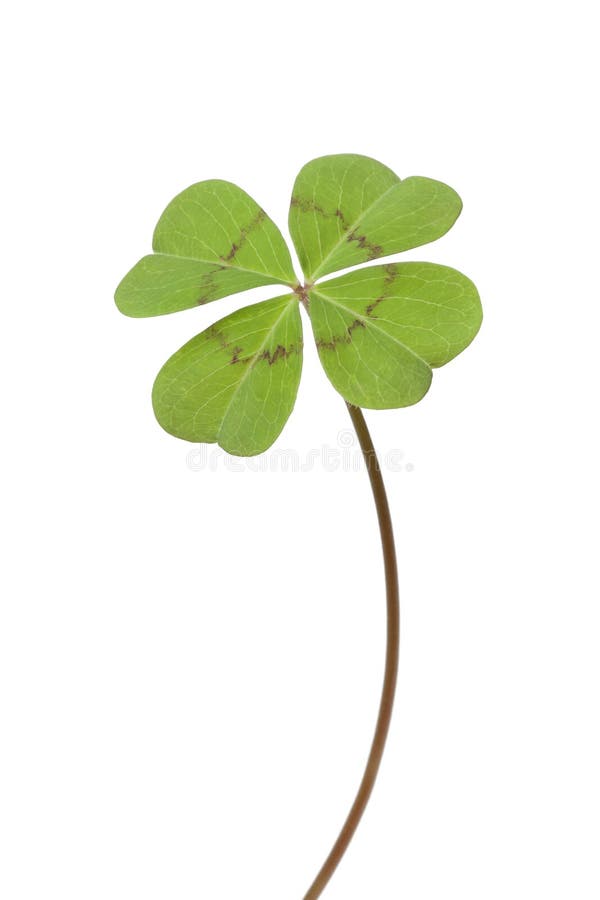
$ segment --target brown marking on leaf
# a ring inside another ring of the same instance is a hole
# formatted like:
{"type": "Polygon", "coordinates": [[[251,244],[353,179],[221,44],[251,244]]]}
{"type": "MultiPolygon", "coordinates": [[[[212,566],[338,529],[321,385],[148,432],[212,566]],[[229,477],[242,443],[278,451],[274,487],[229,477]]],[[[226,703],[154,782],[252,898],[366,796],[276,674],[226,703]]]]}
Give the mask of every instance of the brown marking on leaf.
{"type": "Polygon", "coordinates": [[[235,256],[240,247],[240,245],[233,242],[229,252],[226,256],[222,256],[221,258],[228,262],[232,260],[235,256]]]}
{"type": "Polygon", "coordinates": [[[335,210],[335,216],[340,219],[344,232],[348,230],[350,226],[347,222],[342,212],[339,208],[335,210]]]}
{"type": "Polygon", "coordinates": [[[233,342],[228,340],[224,332],[215,325],[214,324],[207,329],[209,338],[218,342],[221,348],[226,351],[230,352],[231,356],[229,364],[243,363],[248,361],[252,357],[243,358],[239,355],[243,352],[243,348],[237,345],[232,346],[233,342]]]}
{"type": "Polygon", "coordinates": [[[377,306],[385,299],[385,295],[380,295],[371,303],[366,307],[365,314],[370,317],[373,317],[373,313],[377,306]]]}
{"type": "Polygon", "coordinates": [[[364,322],[360,319],[356,319],[349,325],[347,331],[350,336],[354,330],[359,327],[364,328],[366,327],[364,322]]]}
{"type": "Polygon", "coordinates": [[[355,230],[347,235],[346,240],[350,243],[355,241],[359,244],[360,248],[368,251],[367,260],[368,261],[375,259],[382,255],[383,251],[382,246],[369,241],[365,235],[358,235],[355,230]]]}
{"type": "Polygon", "coordinates": [[[287,348],[279,343],[274,351],[266,349],[257,357],[257,361],[266,360],[270,366],[276,363],[280,359],[286,359],[292,355],[299,352],[302,347],[302,343],[298,344],[292,344],[287,348]]]}
{"type": "Polygon", "coordinates": [[[301,351],[303,344],[292,344],[287,348],[279,343],[273,352],[267,349],[258,354],[251,354],[247,356],[242,356],[244,348],[227,339],[226,334],[214,324],[207,329],[208,338],[218,342],[221,348],[230,353],[229,365],[255,363],[264,360],[270,365],[274,364],[280,359],[285,359],[292,355],[301,351]]]}
{"type": "Polygon", "coordinates": [[[374,311],[379,304],[389,296],[389,289],[396,277],[398,272],[397,265],[393,263],[389,263],[384,267],[386,274],[383,284],[383,292],[371,303],[367,306],[365,312],[367,316],[372,317],[374,311]]]}
{"type": "Polygon", "coordinates": [[[346,220],[342,211],[338,208],[332,212],[328,211],[311,199],[306,199],[293,196],[291,200],[291,206],[298,208],[303,212],[315,212],[325,218],[338,218],[342,225],[343,231],[346,232],[350,227],[346,220]]]}
{"type": "Polygon", "coordinates": [[[247,239],[248,235],[266,218],[266,214],[263,209],[259,209],[252,221],[246,226],[241,229],[240,234],[236,241],[232,243],[230,250],[227,254],[220,257],[225,263],[230,263],[234,258],[247,239]]]}
{"type": "Polygon", "coordinates": [[[358,328],[365,328],[366,326],[362,320],[357,318],[349,325],[344,333],[340,335],[334,335],[331,340],[327,341],[320,339],[316,343],[318,349],[334,350],[339,344],[350,344],[352,341],[352,332],[358,328]]]}
{"type": "Polygon", "coordinates": [[[398,273],[398,263],[389,263],[384,266],[384,271],[386,272],[386,276],[384,281],[384,285],[388,286],[392,284],[396,278],[398,273]]]}
{"type": "Polygon", "coordinates": [[[243,352],[243,348],[236,346],[233,350],[231,359],[230,360],[230,364],[235,364],[240,362],[244,362],[249,361],[246,359],[241,359],[239,355],[243,352]]]}
{"type": "Polygon", "coordinates": [[[321,215],[326,217],[331,214],[327,213],[323,208],[314,201],[310,199],[301,198],[296,196],[292,196],[291,201],[291,206],[298,208],[303,212],[316,212],[321,215]]]}
{"type": "Polygon", "coordinates": [[[231,343],[231,342],[226,339],[225,333],[214,324],[207,329],[208,337],[217,341],[223,349],[228,349],[231,343]]]}
{"type": "Polygon", "coordinates": [[[202,305],[214,299],[213,292],[219,288],[215,280],[216,275],[221,271],[225,270],[227,266],[219,265],[203,275],[199,284],[199,289],[201,293],[197,301],[196,301],[198,305],[202,305]]]}

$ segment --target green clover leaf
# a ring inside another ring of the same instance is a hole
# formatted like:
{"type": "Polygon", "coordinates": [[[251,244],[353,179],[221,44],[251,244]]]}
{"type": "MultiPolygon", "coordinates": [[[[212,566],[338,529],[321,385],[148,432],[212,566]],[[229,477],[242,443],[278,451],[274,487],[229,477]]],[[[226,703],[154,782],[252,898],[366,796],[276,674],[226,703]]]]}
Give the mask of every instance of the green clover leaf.
{"type": "Polygon", "coordinates": [[[216,442],[230,453],[245,456],[263,452],[276,440],[293,409],[302,366],[302,331],[299,309],[302,304],[309,314],[321,362],[334,388],[352,405],[379,409],[401,407],[419,402],[430,386],[433,369],[451,360],[473,340],[483,319],[478,293],[472,282],[454,269],[429,263],[413,262],[371,266],[320,283],[316,280],[326,274],[418,246],[443,236],[461,212],[461,199],[448,185],[419,176],[401,180],[383,164],[363,156],[343,154],[319,158],[305,165],[294,182],[288,226],[307,281],[302,285],[294,273],[289,250],[278,228],[252,198],[230,182],[213,180],[199,183],[180,193],[164,211],[154,232],[153,254],[145,257],[124,277],[114,296],[120,311],[132,317],[154,316],[194,307],[256,286],[282,283],[293,292],[241,309],[197,335],[169,359],[156,378],[152,402],[159,423],[171,434],[189,441],[216,442]]]}
{"type": "Polygon", "coordinates": [[[310,316],[320,359],[331,382],[347,401],[357,406],[385,409],[405,406],[418,402],[428,390],[432,377],[431,367],[440,367],[452,359],[470,343],[481,322],[481,308],[477,290],[470,280],[454,269],[429,263],[407,262],[364,268],[314,286],[308,291],[310,316]]]}
{"type": "Polygon", "coordinates": [[[252,198],[236,185],[225,181],[211,180],[193,185],[175,197],[162,214],[154,232],[153,243],[154,254],[141,259],[119,284],[115,297],[118,308],[127,315],[135,317],[155,316],[189,308],[258,286],[283,283],[293,287],[296,281],[289,250],[278,228],[252,198]]]}
{"type": "Polygon", "coordinates": [[[295,293],[246,307],[224,318],[188,342],[167,361],[157,376],[153,391],[153,406],[158,420],[165,430],[178,437],[197,442],[217,442],[226,450],[237,455],[255,455],[267,449],[280,433],[293,407],[300,378],[302,362],[302,331],[298,301],[295,293]]]}
{"type": "Polygon", "coordinates": [[[415,176],[401,181],[389,168],[370,158],[351,154],[320,157],[305,165],[297,177],[293,190],[289,218],[289,228],[307,280],[312,282],[326,274],[428,243],[444,235],[455,222],[462,208],[461,200],[451,188],[441,182],[415,176]]]}

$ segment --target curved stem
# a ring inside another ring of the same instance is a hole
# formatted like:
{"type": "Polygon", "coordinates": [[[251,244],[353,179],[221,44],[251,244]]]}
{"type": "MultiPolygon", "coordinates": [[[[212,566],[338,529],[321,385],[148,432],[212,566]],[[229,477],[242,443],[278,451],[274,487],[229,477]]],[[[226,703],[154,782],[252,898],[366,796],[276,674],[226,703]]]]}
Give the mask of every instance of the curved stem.
{"type": "Polygon", "coordinates": [[[322,893],[346,851],[361,819],[368,802],[377,776],[389,729],[393,706],[397,678],[399,655],[400,623],[399,595],[395,547],[390,513],[384,484],[376,453],[362,412],[357,406],[347,405],[358,439],[369,476],[378,517],[383,554],[386,588],[387,622],[387,642],[384,678],[377,723],[365,771],[355,799],[340,833],[330,853],[305,896],[303,900],[316,900],[322,893]]]}

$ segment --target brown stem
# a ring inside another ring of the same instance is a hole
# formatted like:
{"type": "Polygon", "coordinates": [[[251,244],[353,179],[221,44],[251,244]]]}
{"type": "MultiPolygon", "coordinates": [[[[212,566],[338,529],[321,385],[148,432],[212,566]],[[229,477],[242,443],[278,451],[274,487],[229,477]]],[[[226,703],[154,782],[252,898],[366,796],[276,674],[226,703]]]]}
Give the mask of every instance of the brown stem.
{"type": "Polygon", "coordinates": [[[368,802],[377,776],[387,737],[392,713],[398,670],[400,634],[400,615],[396,555],[391,518],[384,484],[376,453],[362,412],[357,406],[347,405],[360,445],[369,476],[378,517],[383,554],[386,586],[387,626],[387,641],[384,679],[376,728],[365,771],[356,797],[340,833],[330,853],[305,896],[303,900],[315,900],[321,895],[346,851],[361,819],[368,802]]]}

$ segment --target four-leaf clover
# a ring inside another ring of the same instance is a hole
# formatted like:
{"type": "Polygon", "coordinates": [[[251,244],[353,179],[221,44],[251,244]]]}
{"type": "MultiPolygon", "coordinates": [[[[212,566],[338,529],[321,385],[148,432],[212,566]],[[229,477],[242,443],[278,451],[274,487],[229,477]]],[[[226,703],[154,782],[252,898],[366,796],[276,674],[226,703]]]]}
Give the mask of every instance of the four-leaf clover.
{"type": "Polygon", "coordinates": [[[296,180],[291,198],[289,228],[304,275],[303,283],[296,277],[288,247],[276,225],[248,194],[232,183],[219,180],[201,181],[182,192],[167,207],[154,230],[153,253],[140,260],[118,286],[115,299],[121,312],[134,317],[154,316],[194,307],[261,285],[282,284],[289,290],[283,295],[235,311],[190,340],[165,363],[153,386],[153,407],[160,425],[173,435],[193,442],[216,442],[230,453],[247,457],[265,451],[279,435],[294,405],[301,373],[303,340],[300,305],[307,310],[322,365],[334,388],[353,406],[381,409],[401,407],[419,402],[430,386],[433,369],[450,361],[474,339],[483,318],[477,289],[469,279],[452,268],[425,262],[395,262],[365,267],[322,282],[323,276],[433,241],[447,232],[461,212],[461,199],[448,185],[429,179],[415,176],[402,180],[383,164],[364,156],[343,154],[317,158],[303,167],[296,180]]]}

